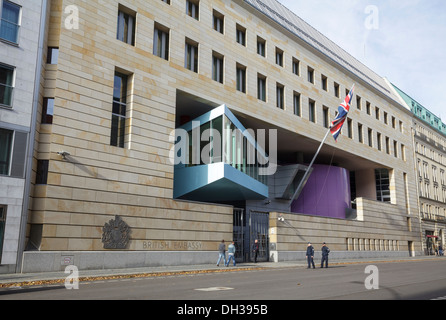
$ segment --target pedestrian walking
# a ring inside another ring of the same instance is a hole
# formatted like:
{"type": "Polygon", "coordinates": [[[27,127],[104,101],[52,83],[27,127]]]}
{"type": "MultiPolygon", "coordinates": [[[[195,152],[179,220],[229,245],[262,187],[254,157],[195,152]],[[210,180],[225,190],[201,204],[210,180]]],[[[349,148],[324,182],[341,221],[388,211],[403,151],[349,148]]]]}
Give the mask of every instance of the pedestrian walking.
{"type": "Polygon", "coordinates": [[[219,257],[217,263],[217,265],[218,267],[220,262],[222,258],[223,259],[223,263],[226,264],[226,255],[225,257],[226,247],[225,242],[223,239],[222,241],[219,245],[218,249],[219,253],[219,257]]]}
{"type": "Polygon", "coordinates": [[[230,262],[232,258],[233,261],[233,266],[236,266],[235,255],[236,250],[235,243],[233,240],[232,242],[228,247],[228,259],[226,263],[227,268],[230,262]]]}
{"type": "Polygon", "coordinates": [[[330,252],[330,249],[327,247],[325,242],[323,242],[321,250],[322,252],[321,268],[323,268],[323,265],[325,261],[325,267],[328,268],[328,256],[330,252]]]}
{"type": "Polygon", "coordinates": [[[306,255],[308,266],[307,268],[309,269],[311,268],[310,265],[312,265],[313,269],[315,269],[314,258],[314,247],[310,244],[312,243],[308,242],[306,253],[306,255]]]}
{"type": "Polygon", "coordinates": [[[255,241],[253,245],[254,258],[254,262],[257,263],[257,259],[259,251],[259,246],[258,239],[255,239],[255,241]]]}

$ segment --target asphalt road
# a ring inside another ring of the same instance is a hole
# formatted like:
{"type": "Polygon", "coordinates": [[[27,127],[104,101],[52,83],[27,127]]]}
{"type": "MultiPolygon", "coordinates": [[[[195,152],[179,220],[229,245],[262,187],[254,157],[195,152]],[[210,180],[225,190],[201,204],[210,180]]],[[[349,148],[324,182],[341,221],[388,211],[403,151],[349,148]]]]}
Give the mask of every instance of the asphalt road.
{"type": "Polygon", "coordinates": [[[148,300],[173,300],[177,302],[194,300],[203,302],[212,300],[227,301],[302,300],[317,300],[321,299],[338,300],[429,300],[446,298],[446,257],[445,260],[402,262],[404,263],[376,263],[372,273],[365,273],[367,264],[357,264],[332,266],[327,269],[285,268],[273,268],[265,270],[171,276],[86,282],[81,282],[77,290],[67,290],[64,285],[0,289],[0,300],[148,300]],[[367,289],[366,285],[379,285],[379,289],[367,289]]]}

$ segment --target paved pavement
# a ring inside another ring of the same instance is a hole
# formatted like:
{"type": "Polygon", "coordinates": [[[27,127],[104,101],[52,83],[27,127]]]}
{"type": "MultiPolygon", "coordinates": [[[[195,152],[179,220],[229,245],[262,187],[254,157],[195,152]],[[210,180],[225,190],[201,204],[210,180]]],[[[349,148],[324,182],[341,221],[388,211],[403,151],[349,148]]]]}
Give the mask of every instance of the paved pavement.
{"type": "MultiPolygon", "coordinates": [[[[125,269],[82,270],[79,270],[79,282],[88,281],[95,281],[113,279],[166,276],[171,275],[227,272],[231,272],[277,268],[306,268],[306,261],[292,261],[288,262],[275,262],[243,263],[239,264],[235,267],[231,265],[227,268],[223,264],[219,266],[206,264],[207,265],[164,266],[166,267],[149,267],[125,269]]],[[[61,283],[63,284],[71,272],[58,271],[60,272],[27,273],[7,274],[0,274],[0,288],[22,287],[40,285],[47,285],[61,283]]],[[[329,261],[329,265],[360,264],[372,264],[409,261],[425,261],[446,259],[446,257],[423,256],[418,257],[396,258],[359,259],[351,260],[335,260],[329,261]]]]}

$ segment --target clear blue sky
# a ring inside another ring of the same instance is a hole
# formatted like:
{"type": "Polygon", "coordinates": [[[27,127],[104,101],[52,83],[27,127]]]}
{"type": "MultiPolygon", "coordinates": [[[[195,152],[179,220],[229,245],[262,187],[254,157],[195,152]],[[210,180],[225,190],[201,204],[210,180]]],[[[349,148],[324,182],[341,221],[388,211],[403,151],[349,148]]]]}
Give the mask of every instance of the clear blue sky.
{"type": "Polygon", "coordinates": [[[446,123],[446,0],[440,0],[278,0],[284,5],[300,17],[379,75],[385,77],[425,107],[438,116],[446,123]]]}

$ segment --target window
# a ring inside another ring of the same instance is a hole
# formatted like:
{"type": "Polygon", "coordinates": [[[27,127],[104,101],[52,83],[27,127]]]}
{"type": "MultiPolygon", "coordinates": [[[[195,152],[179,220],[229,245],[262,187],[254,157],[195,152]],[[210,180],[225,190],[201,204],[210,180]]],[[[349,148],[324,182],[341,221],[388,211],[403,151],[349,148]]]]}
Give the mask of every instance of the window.
{"type": "Polygon", "coordinates": [[[376,192],[377,196],[377,201],[387,202],[391,202],[390,191],[390,179],[389,170],[387,169],[375,169],[376,192]]]}
{"type": "Polygon", "coordinates": [[[169,48],[169,29],[166,28],[156,23],[155,22],[154,41],[153,54],[157,56],[166,60],[168,60],[169,48]]]}
{"type": "Polygon", "coordinates": [[[185,68],[192,71],[197,72],[198,72],[198,43],[186,38],[185,49],[185,68]]]}
{"type": "Polygon", "coordinates": [[[224,61],[223,56],[215,52],[213,52],[213,58],[212,56],[213,61],[212,78],[215,82],[216,81],[220,83],[223,83],[223,67],[224,61]]]}
{"type": "Polygon", "coordinates": [[[294,92],[293,99],[293,104],[294,114],[298,116],[301,116],[301,94],[296,92],[294,92]]]}
{"type": "Polygon", "coordinates": [[[326,76],[322,75],[321,76],[321,80],[322,90],[327,91],[328,91],[328,80],[326,76]]]}
{"type": "Polygon", "coordinates": [[[276,49],[276,54],[275,52],[276,60],[276,64],[282,67],[283,67],[283,51],[281,49],[277,48],[276,49]]]}
{"type": "Polygon", "coordinates": [[[13,82],[14,72],[14,68],[12,67],[7,66],[3,65],[0,65],[0,105],[11,107],[12,105],[13,82]]]}
{"type": "Polygon", "coordinates": [[[388,116],[387,112],[384,112],[384,122],[387,126],[388,122],[388,116]]]}
{"type": "Polygon", "coordinates": [[[259,100],[267,102],[266,101],[266,77],[262,75],[258,74],[257,85],[257,96],[259,100]]]}
{"type": "Polygon", "coordinates": [[[351,139],[353,139],[353,125],[352,120],[348,118],[347,120],[348,136],[351,139]]]}
{"type": "Polygon", "coordinates": [[[362,109],[361,102],[361,97],[357,96],[356,99],[357,109],[360,110],[362,109]]]}
{"type": "Polygon", "coordinates": [[[292,70],[293,74],[298,75],[296,76],[300,76],[300,61],[295,58],[293,58],[292,65],[292,70]]]}
{"type": "Polygon", "coordinates": [[[51,124],[53,123],[54,107],[54,98],[44,98],[43,101],[42,116],[41,123],[44,124],[51,124]]]}
{"type": "Polygon", "coordinates": [[[242,44],[240,45],[246,46],[246,28],[243,27],[237,24],[236,27],[236,39],[237,43],[242,44]]]}
{"type": "Polygon", "coordinates": [[[0,261],[3,250],[3,246],[5,230],[6,220],[6,214],[7,206],[5,205],[0,205],[0,261]]]}
{"type": "Polygon", "coordinates": [[[47,184],[48,176],[49,164],[49,160],[39,160],[38,159],[37,164],[36,180],[35,184],[40,185],[45,185],[47,184]]]}
{"type": "Polygon", "coordinates": [[[309,121],[313,122],[314,123],[316,122],[315,107],[315,101],[314,101],[310,99],[309,102],[309,121]]]}
{"type": "Polygon", "coordinates": [[[329,109],[325,106],[323,106],[323,124],[325,128],[329,128],[329,109]]]}
{"type": "Polygon", "coordinates": [[[4,129],[0,129],[0,175],[9,175],[10,171],[11,156],[14,131],[4,129]]]}
{"type": "Polygon", "coordinates": [[[382,144],[381,137],[382,137],[381,133],[377,133],[377,147],[380,152],[382,149],[382,144]]]}
{"type": "Polygon", "coordinates": [[[390,154],[390,141],[389,137],[386,137],[386,153],[389,154],[390,154]]]}
{"type": "Polygon", "coordinates": [[[195,0],[186,0],[186,14],[191,17],[197,20],[199,19],[199,1],[195,0]]]}
{"type": "Polygon", "coordinates": [[[136,13],[127,8],[120,5],[119,7],[118,18],[117,35],[117,39],[133,46],[135,45],[135,38],[136,18],[136,13]]]}
{"type": "Polygon", "coordinates": [[[278,83],[276,85],[276,104],[277,108],[284,109],[284,86],[278,83]]]}
{"type": "Polygon", "coordinates": [[[340,98],[340,88],[339,84],[335,82],[334,85],[334,93],[335,97],[340,98]]]}
{"type": "Polygon", "coordinates": [[[59,48],[55,47],[48,47],[47,62],[47,64],[57,64],[58,62],[59,52],[59,48]]]}
{"type": "Polygon", "coordinates": [[[264,57],[266,56],[266,41],[260,37],[257,37],[257,54],[258,54],[264,57]]]}
{"type": "Polygon", "coordinates": [[[111,138],[110,145],[122,148],[124,148],[125,130],[126,122],[127,96],[127,92],[128,76],[115,71],[114,81],[113,100],[112,120],[111,129],[111,138]]]}
{"type": "Polygon", "coordinates": [[[370,102],[366,101],[366,111],[368,115],[371,115],[371,106],[370,102]]]}
{"type": "Polygon", "coordinates": [[[224,15],[214,10],[213,13],[213,29],[217,31],[222,34],[224,33],[224,15]]]}
{"type": "Polygon", "coordinates": [[[160,0],[163,2],[170,5],[170,0],[160,0]]]}
{"type": "Polygon", "coordinates": [[[315,84],[314,83],[314,69],[313,69],[310,67],[308,67],[307,70],[307,74],[308,82],[315,84]]]}
{"type": "Polygon", "coordinates": [[[358,141],[361,143],[363,143],[363,128],[362,124],[358,124],[358,141]]]}
{"type": "Polygon", "coordinates": [[[236,89],[241,92],[246,93],[246,67],[241,65],[237,64],[236,69],[236,89]]]}
{"type": "Polygon", "coordinates": [[[18,42],[18,35],[20,19],[20,15],[21,7],[18,5],[8,1],[4,0],[2,8],[2,13],[0,27],[0,39],[1,39],[17,44],[18,42]]]}
{"type": "Polygon", "coordinates": [[[371,147],[373,147],[373,133],[372,129],[369,128],[368,131],[368,145],[371,147]]]}
{"type": "Polygon", "coordinates": [[[394,153],[394,157],[398,157],[398,142],[394,140],[393,143],[394,153]]]}

